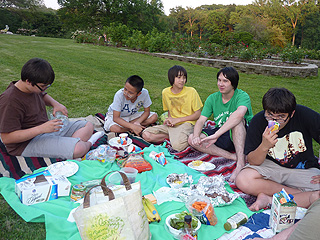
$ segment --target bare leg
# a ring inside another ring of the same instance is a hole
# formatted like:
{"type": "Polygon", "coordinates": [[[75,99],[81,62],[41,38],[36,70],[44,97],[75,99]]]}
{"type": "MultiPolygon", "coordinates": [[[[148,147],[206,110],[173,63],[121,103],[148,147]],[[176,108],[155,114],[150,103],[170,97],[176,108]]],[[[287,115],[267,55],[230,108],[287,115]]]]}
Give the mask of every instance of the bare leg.
{"type": "Polygon", "coordinates": [[[235,147],[237,162],[236,167],[233,172],[229,180],[230,182],[234,182],[236,177],[243,167],[244,167],[245,163],[244,147],[245,143],[246,133],[245,124],[244,120],[242,121],[232,129],[232,133],[233,141],[235,147]]]}
{"type": "Polygon", "coordinates": [[[142,126],[148,126],[156,122],[158,118],[158,115],[156,114],[154,114],[141,123],[142,126]]]}
{"type": "MultiPolygon", "coordinates": [[[[198,145],[193,145],[191,139],[193,139],[193,135],[192,133],[189,137],[189,143],[192,147],[201,152],[207,153],[207,154],[219,156],[229,159],[236,160],[236,154],[232,153],[229,152],[216,146],[215,144],[212,144],[210,147],[206,148],[206,144],[198,145]]],[[[200,137],[201,139],[206,137],[206,135],[202,133],[201,132],[200,137]]]]}
{"type": "Polygon", "coordinates": [[[300,193],[301,191],[297,189],[291,188],[280,184],[270,180],[263,179],[263,177],[255,170],[251,168],[244,168],[238,175],[236,179],[236,184],[239,189],[245,193],[256,196],[258,196],[258,194],[263,192],[267,195],[272,196],[274,193],[279,192],[284,188],[288,193],[293,194],[300,193]]]}
{"type": "Polygon", "coordinates": [[[259,195],[258,193],[257,200],[248,208],[252,211],[259,211],[259,210],[264,208],[268,206],[268,204],[271,204],[272,202],[272,197],[267,195],[263,193],[260,193],[259,195]]]}
{"type": "Polygon", "coordinates": [[[75,146],[74,152],[73,155],[74,160],[76,158],[80,158],[84,156],[89,150],[92,145],[92,143],[90,142],[79,141],[75,146]]]}
{"type": "Polygon", "coordinates": [[[111,132],[120,133],[127,132],[131,130],[128,128],[121,127],[115,124],[111,126],[110,129],[111,132]]]}
{"type": "Polygon", "coordinates": [[[165,140],[167,138],[169,138],[169,135],[164,133],[154,134],[147,131],[144,131],[142,134],[142,136],[146,141],[155,143],[157,142],[161,142],[165,140]]]}
{"type": "Polygon", "coordinates": [[[92,123],[91,122],[87,122],[85,126],[81,128],[74,132],[75,133],[71,136],[75,138],[80,138],[80,140],[86,142],[90,138],[93,133],[94,128],[92,123]]]}

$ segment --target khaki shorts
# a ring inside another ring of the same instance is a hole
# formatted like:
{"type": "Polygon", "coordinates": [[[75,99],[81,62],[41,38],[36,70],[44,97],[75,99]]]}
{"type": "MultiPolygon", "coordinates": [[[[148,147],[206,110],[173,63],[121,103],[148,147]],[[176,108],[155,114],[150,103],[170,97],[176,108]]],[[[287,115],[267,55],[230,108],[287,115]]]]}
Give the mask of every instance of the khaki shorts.
{"type": "MultiPolygon", "coordinates": [[[[118,126],[122,127],[122,126],[113,121],[113,114],[108,112],[105,118],[104,128],[106,131],[110,131],[110,127],[114,125],[118,125],[118,126]]],[[[137,112],[132,115],[125,117],[120,117],[124,120],[128,122],[129,122],[140,117],[144,112],[137,112]]],[[[157,114],[154,112],[150,112],[149,116],[147,117],[150,118],[153,114],[157,114]]]]}
{"type": "Polygon", "coordinates": [[[279,165],[268,159],[265,160],[261,165],[257,166],[248,164],[243,168],[251,168],[256,170],[265,179],[271,180],[280,184],[293,188],[298,189],[304,192],[307,191],[315,191],[320,190],[320,184],[314,184],[310,183],[311,177],[316,175],[320,175],[320,169],[315,168],[303,169],[295,169],[283,167],[279,165]]]}
{"type": "Polygon", "coordinates": [[[320,233],[319,223],[320,203],[320,199],[319,199],[311,205],[307,211],[305,215],[298,223],[296,228],[289,237],[288,240],[297,240],[301,239],[306,240],[310,240],[319,239],[320,233]]]}
{"type": "Polygon", "coordinates": [[[158,125],[151,127],[148,128],[144,130],[153,134],[158,134],[162,133],[170,135],[169,136],[169,138],[172,148],[178,151],[182,151],[183,150],[187,147],[189,146],[188,141],[188,139],[189,135],[193,133],[194,126],[190,123],[187,122],[180,125],[172,127],[170,127],[166,125],[158,125]]]}

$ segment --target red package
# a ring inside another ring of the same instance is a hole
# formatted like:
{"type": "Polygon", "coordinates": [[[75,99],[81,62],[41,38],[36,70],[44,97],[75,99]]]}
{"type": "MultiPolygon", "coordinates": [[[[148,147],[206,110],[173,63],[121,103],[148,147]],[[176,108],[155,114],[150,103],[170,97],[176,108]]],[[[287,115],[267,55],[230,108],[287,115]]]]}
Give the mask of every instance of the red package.
{"type": "Polygon", "coordinates": [[[137,169],[139,173],[141,172],[148,171],[152,170],[152,165],[147,161],[140,155],[144,153],[132,153],[128,156],[127,160],[125,160],[122,166],[123,167],[131,167],[137,169]]]}

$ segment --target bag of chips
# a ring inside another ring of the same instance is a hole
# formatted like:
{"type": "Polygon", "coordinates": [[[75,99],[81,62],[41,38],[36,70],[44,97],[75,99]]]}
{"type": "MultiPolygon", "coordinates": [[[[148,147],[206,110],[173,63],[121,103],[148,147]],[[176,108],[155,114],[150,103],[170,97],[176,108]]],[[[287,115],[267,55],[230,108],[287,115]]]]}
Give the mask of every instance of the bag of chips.
{"type": "Polygon", "coordinates": [[[152,170],[152,165],[142,157],[143,152],[138,152],[140,153],[133,153],[129,154],[129,156],[120,163],[121,162],[118,162],[120,167],[131,167],[137,169],[139,173],[142,172],[152,170]]]}

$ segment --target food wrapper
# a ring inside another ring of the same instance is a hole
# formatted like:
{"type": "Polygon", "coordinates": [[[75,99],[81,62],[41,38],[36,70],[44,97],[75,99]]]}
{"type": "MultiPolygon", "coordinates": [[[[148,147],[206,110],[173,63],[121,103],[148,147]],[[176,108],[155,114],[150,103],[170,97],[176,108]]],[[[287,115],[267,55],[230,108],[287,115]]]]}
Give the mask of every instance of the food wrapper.
{"type": "Polygon", "coordinates": [[[100,145],[95,149],[90,151],[81,159],[84,160],[97,160],[101,162],[105,162],[107,157],[107,152],[109,149],[113,149],[110,146],[106,145],[100,145]]]}
{"type": "Polygon", "coordinates": [[[207,225],[211,225],[213,226],[217,224],[217,218],[215,214],[214,209],[210,201],[210,199],[204,196],[193,196],[186,204],[187,209],[199,219],[201,223],[203,223],[207,225]]]}
{"type": "Polygon", "coordinates": [[[143,152],[138,152],[140,153],[130,153],[127,158],[121,159],[121,161],[117,160],[118,165],[121,167],[131,167],[137,169],[139,173],[142,172],[152,170],[152,165],[147,161],[143,158],[143,152]]]}
{"type": "Polygon", "coordinates": [[[186,173],[182,174],[172,173],[174,174],[169,174],[166,179],[167,183],[173,188],[179,188],[189,184],[190,186],[193,182],[193,180],[191,174],[190,176],[187,174],[186,173]]]}
{"type": "Polygon", "coordinates": [[[179,189],[178,197],[185,202],[189,201],[190,198],[194,196],[199,195],[208,197],[214,208],[215,207],[229,205],[240,195],[237,193],[231,193],[226,190],[225,185],[225,181],[224,177],[220,173],[220,175],[209,177],[204,176],[200,177],[198,183],[190,186],[190,188],[185,188],[179,189]]]}

